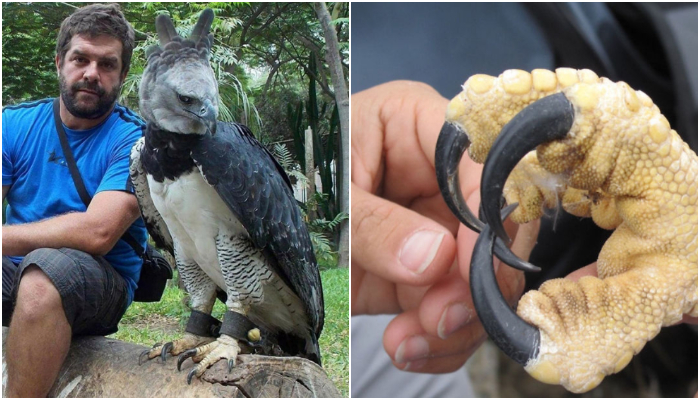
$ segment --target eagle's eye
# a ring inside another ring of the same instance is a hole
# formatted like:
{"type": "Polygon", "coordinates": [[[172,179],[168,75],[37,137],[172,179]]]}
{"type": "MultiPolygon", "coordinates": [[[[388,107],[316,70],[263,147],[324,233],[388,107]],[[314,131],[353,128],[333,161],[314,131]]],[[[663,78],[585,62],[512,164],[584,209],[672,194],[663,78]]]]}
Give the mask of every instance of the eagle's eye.
{"type": "Polygon", "coordinates": [[[181,95],[178,94],[178,99],[183,103],[188,105],[192,103],[192,98],[190,97],[185,96],[181,95]]]}

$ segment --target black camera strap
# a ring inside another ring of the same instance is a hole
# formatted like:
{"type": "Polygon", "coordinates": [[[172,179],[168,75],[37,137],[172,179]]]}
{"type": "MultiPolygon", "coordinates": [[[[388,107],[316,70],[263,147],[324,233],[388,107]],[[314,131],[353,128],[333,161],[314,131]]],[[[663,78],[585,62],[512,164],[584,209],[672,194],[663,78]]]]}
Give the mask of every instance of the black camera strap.
{"type": "MultiPolygon", "coordinates": [[[[91,201],[91,197],[88,193],[84,184],[68,142],[67,138],[60,116],[60,103],[59,98],[55,98],[53,104],[53,111],[56,130],[57,130],[64,156],[75,186],[80,197],[83,202],[87,207],[91,201]]],[[[127,231],[122,235],[121,239],[131,246],[138,256],[143,259],[146,254],[144,250],[132,236],[127,231]]]]}

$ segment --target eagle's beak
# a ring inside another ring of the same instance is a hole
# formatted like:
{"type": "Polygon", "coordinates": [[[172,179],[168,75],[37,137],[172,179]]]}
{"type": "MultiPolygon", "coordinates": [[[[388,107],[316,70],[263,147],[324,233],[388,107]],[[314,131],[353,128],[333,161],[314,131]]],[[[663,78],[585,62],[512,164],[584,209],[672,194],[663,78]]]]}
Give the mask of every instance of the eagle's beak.
{"type": "Polygon", "coordinates": [[[216,133],[217,117],[217,113],[216,108],[210,101],[206,100],[202,106],[199,117],[205,125],[212,136],[216,133]]]}

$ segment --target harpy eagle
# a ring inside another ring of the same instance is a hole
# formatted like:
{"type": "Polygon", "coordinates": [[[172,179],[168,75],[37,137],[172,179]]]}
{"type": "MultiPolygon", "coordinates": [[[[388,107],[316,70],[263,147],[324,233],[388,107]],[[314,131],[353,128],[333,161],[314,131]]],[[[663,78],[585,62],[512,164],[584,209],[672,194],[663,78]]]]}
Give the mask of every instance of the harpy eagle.
{"type": "Polygon", "coordinates": [[[179,354],[178,369],[184,360],[191,357],[200,363],[187,375],[188,383],[220,359],[228,359],[229,370],[235,363],[236,356],[243,350],[272,355],[302,356],[320,364],[321,360],[318,341],[324,322],[324,308],[321,282],[309,235],[293,195],[289,179],[282,168],[245,125],[217,121],[218,109],[218,85],[208,60],[213,39],[209,32],[214,16],[211,9],[203,11],[189,38],[183,39],[177,34],[170,18],[164,15],[157,16],[156,25],[160,46],[153,46],[147,52],[147,64],[140,87],[140,110],[148,125],[145,134],[132,149],[130,173],[141,211],[149,232],[158,246],[173,251],[179,272],[190,297],[191,313],[184,337],[144,352],[150,358],[179,354]],[[226,311],[222,324],[210,316],[218,291],[226,292],[226,311]]]}

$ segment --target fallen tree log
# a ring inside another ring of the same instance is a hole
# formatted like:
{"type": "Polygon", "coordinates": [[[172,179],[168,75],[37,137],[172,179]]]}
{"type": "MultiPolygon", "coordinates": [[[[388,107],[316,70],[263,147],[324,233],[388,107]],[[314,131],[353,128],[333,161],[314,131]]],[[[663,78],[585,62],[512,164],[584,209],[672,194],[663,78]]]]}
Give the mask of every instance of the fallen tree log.
{"type": "MultiPolygon", "coordinates": [[[[186,376],[194,365],[191,360],[184,361],[181,371],[177,371],[177,357],[169,357],[164,364],[159,358],[138,365],[138,356],[146,347],[113,339],[101,337],[81,337],[73,340],[69,353],[56,382],[49,393],[49,397],[266,397],[270,398],[291,397],[341,397],[339,392],[321,367],[305,359],[296,357],[284,358],[253,355],[239,355],[236,366],[228,374],[226,360],[221,360],[205,372],[200,379],[194,378],[190,386],[186,382],[186,376]]],[[[3,389],[6,381],[5,342],[8,328],[3,328],[2,369],[3,389]]]]}

